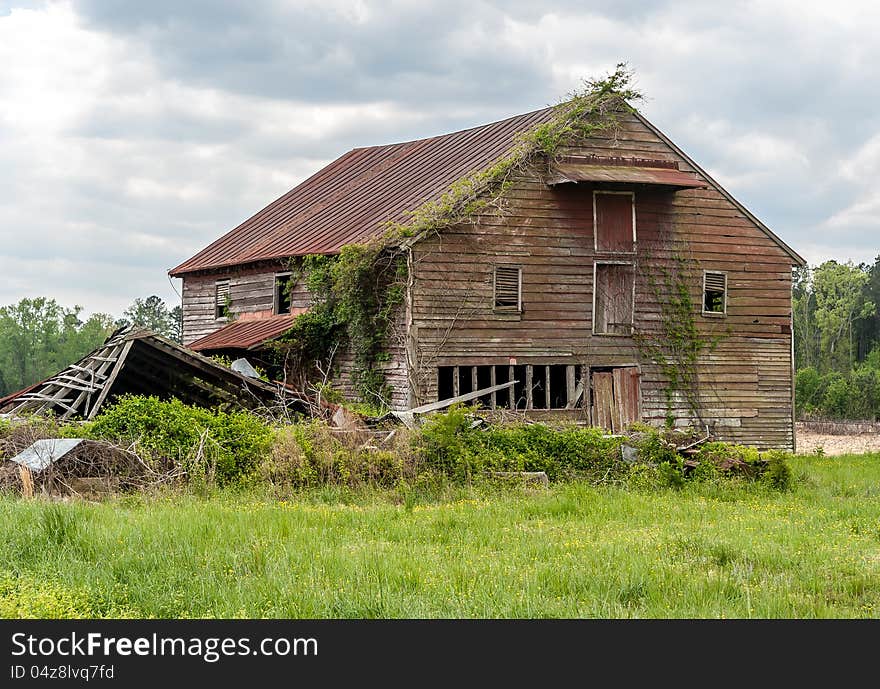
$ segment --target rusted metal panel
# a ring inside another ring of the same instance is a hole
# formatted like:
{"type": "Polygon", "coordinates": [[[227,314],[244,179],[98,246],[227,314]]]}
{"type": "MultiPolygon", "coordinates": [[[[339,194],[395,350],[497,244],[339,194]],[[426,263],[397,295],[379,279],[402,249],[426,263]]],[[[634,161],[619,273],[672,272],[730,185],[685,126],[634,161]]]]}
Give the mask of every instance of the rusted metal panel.
{"type": "Polygon", "coordinates": [[[556,109],[551,107],[467,130],[405,143],[354,149],[318,172],[191,258],[170,271],[173,277],[197,271],[311,253],[337,253],[343,246],[381,235],[387,221],[406,221],[409,212],[426,202],[439,197],[458,179],[488,166],[509,150],[516,140],[516,135],[552,118],[556,109]]]}
{"type": "Polygon", "coordinates": [[[308,309],[304,308],[292,309],[292,313],[260,319],[248,319],[235,321],[208,335],[190,344],[189,348],[195,351],[202,351],[232,349],[249,349],[279,336],[291,327],[295,318],[308,309]]]}
{"type": "Polygon", "coordinates": [[[636,184],[647,184],[683,188],[704,188],[708,186],[706,182],[689,173],[680,171],[675,161],[612,157],[589,156],[584,158],[568,157],[559,159],[552,164],[547,182],[550,186],[559,184],[585,182],[602,182],[636,184]]]}

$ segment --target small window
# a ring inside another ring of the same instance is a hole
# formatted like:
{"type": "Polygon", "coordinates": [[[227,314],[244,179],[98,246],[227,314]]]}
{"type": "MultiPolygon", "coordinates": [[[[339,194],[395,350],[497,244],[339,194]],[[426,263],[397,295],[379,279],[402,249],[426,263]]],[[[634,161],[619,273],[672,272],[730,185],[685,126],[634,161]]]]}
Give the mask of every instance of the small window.
{"type": "Polygon", "coordinates": [[[498,311],[519,313],[522,309],[522,272],[519,266],[496,266],[494,280],[494,309],[498,311]]]}
{"type": "Polygon", "coordinates": [[[228,318],[230,313],[229,307],[230,301],[230,280],[226,279],[217,281],[215,285],[215,319],[222,319],[228,318]]]}
{"type": "Polygon", "coordinates": [[[634,192],[618,192],[594,191],[594,224],[595,250],[600,252],[623,253],[633,253],[636,239],[634,200],[634,192]]]}
{"type": "Polygon", "coordinates": [[[287,314],[291,313],[291,298],[292,280],[290,272],[283,274],[278,274],[275,276],[274,299],[274,314],[287,314]]]}
{"type": "Polygon", "coordinates": [[[704,271],[704,280],[703,315],[724,316],[726,313],[727,277],[726,273],[722,272],[704,271]]]}
{"type": "Polygon", "coordinates": [[[608,264],[596,263],[594,275],[594,300],[593,333],[601,335],[628,335],[632,334],[634,299],[634,269],[632,264],[608,264]]]}

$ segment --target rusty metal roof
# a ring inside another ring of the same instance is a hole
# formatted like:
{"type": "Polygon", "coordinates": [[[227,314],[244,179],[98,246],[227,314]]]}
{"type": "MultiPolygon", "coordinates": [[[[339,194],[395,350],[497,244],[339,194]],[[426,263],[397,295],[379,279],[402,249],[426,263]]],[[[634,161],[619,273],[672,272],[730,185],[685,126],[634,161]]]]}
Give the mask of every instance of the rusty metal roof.
{"type": "Polygon", "coordinates": [[[227,349],[248,349],[279,336],[291,327],[293,320],[308,309],[302,308],[294,308],[290,314],[279,315],[266,318],[235,321],[208,335],[190,344],[189,348],[195,351],[220,350],[227,349]]]}
{"type": "Polygon", "coordinates": [[[681,188],[704,188],[709,185],[691,173],[680,171],[675,161],[628,158],[606,158],[595,156],[580,158],[568,157],[552,163],[547,183],[551,185],[582,182],[610,182],[647,184],[669,186],[681,188]]]}
{"type": "Polygon", "coordinates": [[[336,254],[343,246],[381,235],[387,221],[404,222],[408,212],[445,193],[454,182],[471,172],[486,168],[506,153],[514,144],[516,135],[551,119],[555,110],[551,107],[462,131],[404,143],[355,149],[345,154],[279,198],[194,256],[170,271],[173,277],[196,271],[315,253],[336,254]]]}

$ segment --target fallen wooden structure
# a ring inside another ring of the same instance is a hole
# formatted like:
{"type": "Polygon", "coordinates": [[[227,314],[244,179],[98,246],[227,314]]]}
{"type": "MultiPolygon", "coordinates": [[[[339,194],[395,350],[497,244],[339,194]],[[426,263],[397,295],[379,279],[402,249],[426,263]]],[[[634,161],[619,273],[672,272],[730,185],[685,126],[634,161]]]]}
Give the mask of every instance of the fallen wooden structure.
{"type": "Polygon", "coordinates": [[[247,409],[284,406],[289,410],[307,412],[307,405],[303,400],[292,397],[284,386],[244,375],[148,330],[128,328],[116,331],[97,349],[48,379],[0,400],[0,413],[15,415],[51,413],[63,420],[75,418],[93,419],[107,401],[124,394],[153,395],[163,399],[178,398],[189,404],[205,407],[228,406],[247,409]]]}

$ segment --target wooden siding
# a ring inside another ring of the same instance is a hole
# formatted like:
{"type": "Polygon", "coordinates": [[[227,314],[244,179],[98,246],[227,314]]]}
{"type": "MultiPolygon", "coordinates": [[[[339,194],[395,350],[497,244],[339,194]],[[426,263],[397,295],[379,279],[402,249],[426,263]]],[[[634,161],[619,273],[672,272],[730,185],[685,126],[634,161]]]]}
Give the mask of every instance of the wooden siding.
{"type": "MultiPolygon", "coordinates": [[[[198,275],[184,275],[183,280],[183,344],[187,345],[226,326],[229,320],[214,318],[215,281],[229,278],[230,282],[230,309],[233,319],[272,316],[274,309],[275,274],[284,271],[280,266],[267,268],[233,271],[227,271],[198,275]]],[[[391,405],[398,410],[408,408],[408,394],[409,386],[404,348],[405,343],[403,313],[402,309],[398,318],[398,325],[388,347],[389,358],[380,363],[392,392],[391,405]]],[[[358,396],[350,377],[354,367],[354,357],[350,351],[336,351],[333,362],[336,375],[333,381],[346,397],[354,399],[358,396]]],[[[313,300],[303,281],[299,280],[291,288],[291,307],[298,308],[311,306],[313,300]]]]}
{"type": "MultiPolygon", "coordinates": [[[[229,309],[233,319],[270,316],[274,313],[274,296],[275,274],[285,271],[280,267],[272,267],[184,276],[182,303],[183,317],[182,340],[187,345],[220,329],[230,321],[225,318],[215,319],[215,285],[218,280],[230,279],[230,304],[229,309]]],[[[313,300],[300,280],[291,290],[291,307],[308,307],[313,300]]]]}
{"type": "MultiPolygon", "coordinates": [[[[721,438],[766,448],[792,446],[790,298],[792,258],[758,226],[714,188],[676,191],[642,186],[577,184],[548,187],[541,178],[546,168],[536,164],[535,169],[515,179],[499,212],[489,210],[474,223],[453,227],[418,243],[413,250],[414,279],[411,296],[411,360],[414,404],[437,399],[437,366],[491,364],[573,364],[600,367],[638,365],[641,378],[641,418],[659,425],[667,418],[666,383],[658,366],[642,358],[632,337],[592,335],[594,263],[627,260],[621,253],[596,252],[593,225],[593,190],[635,190],[636,241],[634,330],[647,336],[661,334],[661,319],[656,287],[664,270],[672,270],[679,255],[687,258],[692,268],[687,277],[699,330],[706,339],[721,337],[717,348],[703,356],[699,369],[699,400],[703,415],[721,438]],[[493,266],[499,264],[522,265],[522,314],[504,314],[493,311],[493,266]],[[727,272],[727,316],[702,316],[702,270],[727,272]]],[[[635,117],[626,118],[616,138],[592,139],[588,145],[566,148],[565,154],[651,157],[677,161],[682,170],[697,172],[635,117]]],[[[676,394],[670,411],[681,426],[692,421],[686,402],[676,394]]]]}

